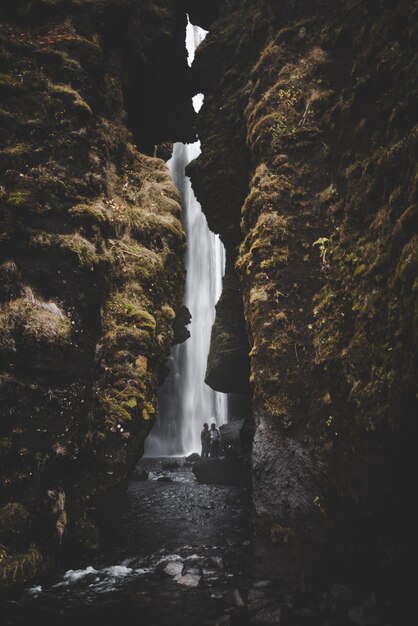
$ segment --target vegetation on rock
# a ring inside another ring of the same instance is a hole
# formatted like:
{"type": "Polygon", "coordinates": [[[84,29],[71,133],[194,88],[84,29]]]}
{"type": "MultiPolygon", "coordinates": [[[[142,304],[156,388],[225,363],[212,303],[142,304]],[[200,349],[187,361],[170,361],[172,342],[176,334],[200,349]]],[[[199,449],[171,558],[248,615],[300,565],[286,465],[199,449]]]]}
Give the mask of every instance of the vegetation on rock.
{"type": "Polygon", "coordinates": [[[153,118],[149,104],[139,110],[139,122],[128,130],[129,115],[138,98],[135,88],[153,99],[157,84],[146,68],[151,63],[164,63],[174,49],[176,55],[172,80],[186,80],[187,66],[184,44],[185,12],[168,1],[137,3],[130,0],[50,2],[22,0],[0,9],[0,135],[3,143],[0,152],[0,416],[0,552],[3,584],[27,581],[53,561],[60,549],[98,547],[97,527],[86,515],[86,506],[93,499],[124,483],[141,452],[155,415],[157,383],[174,338],[174,323],[182,302],[184,236],[178,194],[163,160],[139,152],[130,131],[134,130],[136,141],[152,154],[161,139],[156,131],[163,111],[167,110],[167,128],[161,130],[167,140],[193,135],[191,107],[186,88],[177,93],[179,101],[189,102],[183,113],[170,111],[171,103],[162,99],[153,118]],[[167,35],[164,53],[156,49],[167,35]],[[126,61],[130,54],[135,58],[135,66],[126,61]],[[184,123],[178,131],[172,120],[184,123]],[[123,43],[117,32],[124,32],[123,43]]]}
{"type": "MultiPolygon", "coordinates": [[[[239,272],[250,345],[251,376],[256,430],[253,451],[253,491],[256,537],[256,563],[262,576],[280,575],[298,580],[303,570],[318,572],[318,563],[328,564],[326,554],[353,569],[361,556],[365,576],[382,567],[397,572],[415,542],[413,527],[415,460],[411,442],[416,441],[416,281],[416,127],[415,108],[416,4],[379,2],[379,8],[348,1],[336,5],[326,1],[287,2],[285,7],[262,1],[226,2],[197,56],[193,69],[197,89],[205,93],[205,103],[197,119],[203,154],[190,168],[194,188],[212,227],[223,238],[239,272]],[[276,528],[285,528],[290,541],[278,541],[276,528]]],[[[222,345],[215,335],[216,358],[222,361],[222,345]]]]}

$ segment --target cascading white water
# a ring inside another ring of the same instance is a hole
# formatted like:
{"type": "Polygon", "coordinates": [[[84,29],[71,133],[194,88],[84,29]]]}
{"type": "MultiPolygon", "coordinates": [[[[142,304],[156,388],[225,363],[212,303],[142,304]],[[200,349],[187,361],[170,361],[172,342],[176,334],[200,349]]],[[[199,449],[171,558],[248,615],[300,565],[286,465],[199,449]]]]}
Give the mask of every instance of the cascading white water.
{"type": "MultiPolygon", "coordinates": [[[[184,343],[174,347],[168,360],[169,374],[159,391],[159,413],[156,424],[146,443],[146,456],[182,455],[200,450],[200,434],[204,422],[221,424],[227,421],[227,395],[214,391],[205,384],[204,380],[210,344],[211,329],[215,318],[215,305],[221,293],[225,262],[224,248],[218,236],[209,230],[206,219],[194,195],[189,178],[185,176],[185,166],[200,155],[200,141],[190,145],[178,143],[174,145],[173,155],[168,164],[181,197],[187,242],[187,248],[184,261],[186,270],[185,304],[193,317],[190,328],[191,337],[184,343]]],[[[194,57],[195,50],[206,34],[203,30],[188,23],[186,39],[190,65],[194,57]]],[[[192,101],[197,112],[203,103],[203,95],[198,95],[192,101]]]]}

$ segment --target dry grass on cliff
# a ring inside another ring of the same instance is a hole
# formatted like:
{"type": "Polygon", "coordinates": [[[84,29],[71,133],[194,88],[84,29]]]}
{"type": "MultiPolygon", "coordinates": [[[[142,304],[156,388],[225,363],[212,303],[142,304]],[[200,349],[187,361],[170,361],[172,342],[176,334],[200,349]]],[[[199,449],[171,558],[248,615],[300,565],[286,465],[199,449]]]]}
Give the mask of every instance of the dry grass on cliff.
{"type": "Polygon", "coordinates": [[[0,327],[2,331],[0,345],[3,351],[9,352],[21,347],[40,346],[50,346],[59,350],[69,345],[71,341],[71,325],[70,321],[54,302],[46,302],[33,296],[32,291],[29,296],[17,298],[0,306],[0,327]]]}

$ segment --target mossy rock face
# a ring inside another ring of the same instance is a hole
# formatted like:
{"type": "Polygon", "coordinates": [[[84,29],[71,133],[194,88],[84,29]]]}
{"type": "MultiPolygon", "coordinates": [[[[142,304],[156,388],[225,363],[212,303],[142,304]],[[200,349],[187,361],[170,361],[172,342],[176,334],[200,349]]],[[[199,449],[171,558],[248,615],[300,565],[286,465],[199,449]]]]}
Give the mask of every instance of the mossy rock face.
{"type": "Polygon", "coordinates": [[[205,381],[209,386],[218,391],[226,393],[249,393],[250,389],[249,382],[249,350],[243,313],[242,298],[239,282],[232,264],[228,262],[223,282],[222,295],[216,306],[216,320],[212,329],[210,350],[205,381]]]}
{"type": "Polygon", "coordinates": [[[0,92],[3,96],[7,97],[8,96],[17,94],[21,92],[22,90],[17,79],[13,76],[5,73],[0,73],[0,92]]]}
{"type": "Polygon", "coordinates": [[[61,99],[63,102],[67,103],[75,109],[83,112],[90,117],[93,113],[91,108],[87,102],[83,99],[79,92],[74,89],[68,85],[56,84],[51,84],[49,87],[51,96],[61,99]]]}
{"type": "MultiPolygon", "coordinates": [[[[406,50],[416,47],[416,28],[410,24],[418,9],[386,4],[377,11],[370,5],[286,2],[286,6],[235,0],[222,7],[192,67],[196,90],[204,92],[205,102],[197,118],[203,154],[189,166],[192,183],[211,228],[220,234],[238,271],[250,346],[250,374],[254,411],[253,481],[256,557],[260,575],[297,578],[311,569],[314,579],[329,550],[339,562],[366,573],[389,558],[396,576],[403,573],[403,558],[413,563],[409,547],[416,544],[411,524],[404,530],[397,512],[407,503],[408,520],[417,504],[413,482],[418,470],[413,447],[418,435],[415,416],[418,410],[413,381],[416,377],[416,273],[417,129],[413,114],[416,57],[406,50]],[[291,529],[295,550],[277,541],[276,528],[291,529]]],[[[219,304],[208,368],[208,379],[227,361],[231,324],[224,328],[228,282],[219,304]]]]}
{"type": "Polygon", "coordinates": [[[168,156],[169,147],[154,149],[156,145],[194,137],[192,106],[185,85],[189,80],[184,38],[186,19],[184,8],[167,1],[138,3],[132,0],[88,1],[23,0],[0,7],[0,277],[0,459],[1,491],[0,528],[4,585],[28,580],[49,563],[46,553],[57,553],[68,544],[94,548],[98,542],[97,529],[84,513],[87,502],[125,483],[139,456],[155,415],[158,378],[174,338],[174,326],[182,301],[184,235],[178,194],[164,161],[151,155],[168,156]],[[159,95],[166,87],[163,76],[149,77],[148,67],[167,65],[176,105],[159,95]],[[138,136],[147,154],[139,152],[132,131],[138,136]],[[135,111],[135,124],[128,127],[130,111],[135,111]]]}
{"type": "Polygon", "coordinates": [[[4,167],[8,167],[11,165],[23,164],[27,160],[31,153],[31,148],[29,144],[19,143],[0,150],[0,165],[4,167]]]}

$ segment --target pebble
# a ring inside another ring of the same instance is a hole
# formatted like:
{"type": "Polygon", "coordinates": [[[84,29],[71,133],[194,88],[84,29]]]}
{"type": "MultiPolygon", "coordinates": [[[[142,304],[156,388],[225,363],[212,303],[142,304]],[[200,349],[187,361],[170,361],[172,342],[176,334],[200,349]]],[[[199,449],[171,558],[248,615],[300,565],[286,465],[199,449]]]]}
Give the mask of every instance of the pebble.
{"type": "Polygon", "coordinates": [[[190,463],[193,463],[200,459],[200,454],[196,453],[191,453],[193,454],[188,455],[185,460],[190,463]]]}
{"type": "Polygon", "coordinates": [[[204,568],[202,571],[203,575],[206,576],[216,576],[217,574],[216,570],[212,569],[210,569],[204,568]]]}
{"type": "Polygon", "coordinates": [[[253,583],[253,588],[258,589],[262,589],[270,586],[271,582],[270,580],[258,580],[253,583]]]}
{"type": "Polygon", "coordinates": [[[186,587],[192,588],[198,586],[201,578],[199,575],[191,574],[187,574],[177,579],[177,583],[186,587]]]}
{"type": "Polygon", "coordinates": [[[42,586],[34,586],[27,589],[26,593],[29,595],[37,595],[41,593],[42,591],[42,586]]]}
{"type": "Polygon", "coordinates": [[[171,561],[165,566],[163,571],[168,575],[171,576],[177,576],[182,574],[183,568],[183,564],[179,561],[171,561]]]}
{"type": "Polygon", "coordinates": [[[244,606],[244,602],[241,595],[239,590],[237,589],[236,588],[233,592],[233,597],[235,605],[235,606],[239,607],[243,607],[244,606]]]}

